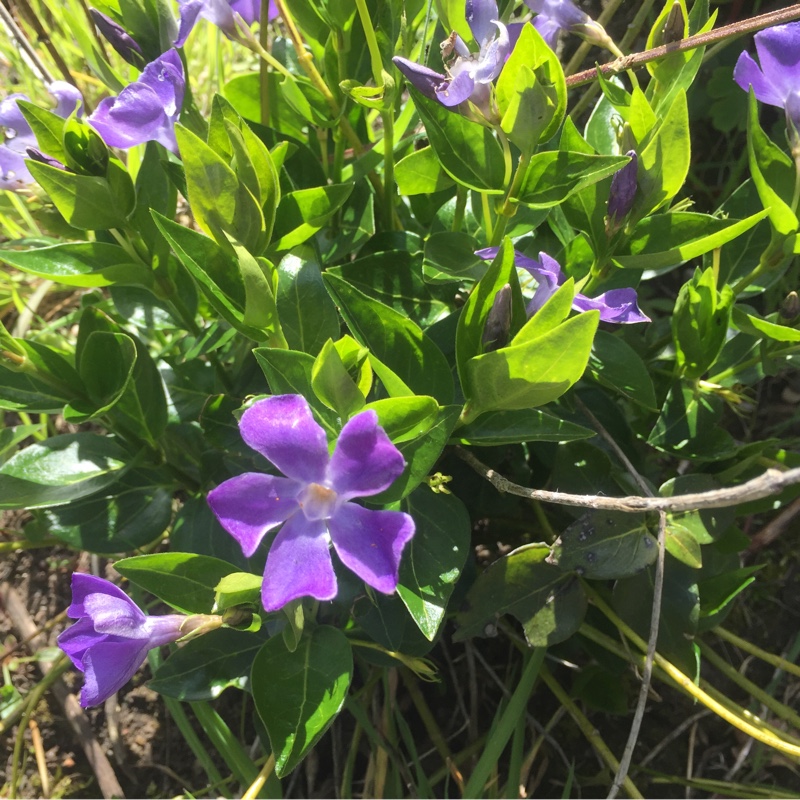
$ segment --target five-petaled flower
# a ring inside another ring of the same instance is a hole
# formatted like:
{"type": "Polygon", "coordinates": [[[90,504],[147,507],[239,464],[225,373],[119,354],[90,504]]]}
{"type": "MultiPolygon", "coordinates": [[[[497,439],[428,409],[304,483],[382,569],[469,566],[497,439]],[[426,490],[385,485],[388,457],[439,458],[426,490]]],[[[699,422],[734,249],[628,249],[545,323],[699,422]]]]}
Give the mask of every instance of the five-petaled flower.
{"type": "Polygon", "coordinates": [[[759,31],[754,38],[760,65],[745,51],[741,53],[734,69],[734,80],[745,91],[752,87],[756,98],[761,102],[784,109],[791,136],[796,140],[800,135],[800,22],[794,22],[759,31]]]}
{"type": "Polygon", "coordinates": [[[99,704],[119,690],[136,672],[151,648],[175,641],[189,633],[186,622],[194,618],[175,614],[159,616],[146,616],[133,601],[111,582],[94,576],[76,573],[72,577],[72,602],[67,611],[68,617],[79,620],[58,636],[58,644],[85,678],[80,697],[81,706],[86,707],[99,704]]]}
{"type": "Polygon", "coordinates": [[[423,94],[447,107],[454,107],[469,99],[486,117],[490,116],[490,98],[492,81],[498,77],[511,51],[511,45],[507,28],[499,19],[496,0],[466,0],[466,19],[479,47],[479,53],[471,53],[462,38],[454,31],[441,47],[447,75],[443,75],[421,65],[399,56],[393,59],[394,63],[411,83],[423,94]]]}
{"type": "Polygon", "coordinates": [[[208,503],[224,528],[237,540],[246,556],[253,555],[266,533],[283,523],[269,549],[262,588],[262,602],[266,611],[276,611],[290,601],[307,595],[325,602],[337,595],[337,583],[329,547],[331,543],[341,562],[372,587],[386,594],[396,591],[402,549],[415,533],[414,520],[404,512],[367,509],[351,501],[355,498],[372,496],[388,488],[404,470],[404,458],[379,425],[373,409],[354,415],[343,427],[331,457],[324,430],[314,419],[307,401],[300,395],[277,395],[255,402],[240,419],[240,432],[245,443],[273,463],[286,477],[250,472],[227,480],[208,493],[208,503]]]}
{"type": "MultiPolygon", "coordinates": [[[[30,100],[26,94],[16,93],[8,96],[0,104],[0,128],[5,128],[5,137],[0,146],[0,188],[15,191],[26,185],[35,182],[25,163],[25,159],[29,157],[28,150],[38,148],[36,138],[18,106],[18,100],[30,100]]],[[[48,86],[48,90],[58,103],[52,111],[65,119],[78,107],[78,114],[83,101],[80,91],[70,84],[62,81],[54,81],[48,86]]]]}
{"type": "MultiPolygon", "coordinates": [[[[219,28],[229,37],[236,37],[237,31],[236,16],[238,15],[248,26],[260,20],[262,0],[178,0],[180,8],[180,16],[179,29],[175,44],[176,48],[183,46],[199,17],[206,19],[219,28]]],[[[278,10],[274,0],[270,0],[268,8],[268,20],[272,20],[278,16],[278,10]]]]}
{"type": "MultiPolygon", "coordinates": [[[[622,324],[651,321],[638,307],[636,291],[632,288],[621,288],[608,291],[592,299],[581,293],[576,294],[571,307],[578,311],[600,310],[600,320],[622,324]]],[[[566,277],[557,261],[545,253],[540,251],[538,261],[515,250],[514,266],[527,270],[537,281],[537,287],[526,309],[529,317],[541,308],[565,281],[566,277]]],[[[497,256],[500,248],[492,247],[477,251],[476,255],[486,260],[491,260],[497,256]]]]}
{"type": "Polygon", "coordinates": [[[88,118],[88,122],[97,130],[107,145],[124,149],[152,140],[156,141],[173,152],[177,152],[174,126],[182,107],[185,85],[183,65],[176,50],[172,49],[147,65],[137,80],[124,88],[118,96],[105,98],[88,118]]]}

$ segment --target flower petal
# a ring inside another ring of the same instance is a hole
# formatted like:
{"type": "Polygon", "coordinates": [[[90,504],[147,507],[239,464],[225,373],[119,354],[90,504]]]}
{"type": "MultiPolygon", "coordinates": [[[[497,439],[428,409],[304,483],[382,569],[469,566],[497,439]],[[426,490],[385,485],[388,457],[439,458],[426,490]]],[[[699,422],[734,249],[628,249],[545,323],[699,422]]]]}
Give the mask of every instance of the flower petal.
{"type": "Polygon", "coordinates": [[[596,309],[600,311],[600,319],[604,321],[625,324],[651,321],[649,317],[642,313],[638,306],[636,291],[632,288],[622,288],[609,291],[594,298],[589,298],[581,294],[576,295],[572,307],[580,311],[596,309]]]}
{"type": "MultiPolygon", "coordinates": [[[[230,5],[232,11],[239,14],[249,26],[260,20],[262,0],[231,0],[230,5]]],[[[273,10],[273,6],[268,7],[268,19],[273,10]]]]}
{"type": "Polygon", "coordinates": [[[83,656],[85,682],[81,691],[80,702],[83,707],[100,704],[124,686],[134,675],[143,662],[149,647],[138,640],[121,640],[119,641],[107,641],[90,647],[83,656]]]}
{"type": "Polygon", "coordinates": [[[468,99],[472,93],[475,85],[473,78],[469,71],[465,70],[456,75],[453,80],[442,85],[436,92],[436,99],[443,105],[447,107],[453,107],[458,105],[468,99]]]}
{"type": "Polygon", "coordinates": [[[207,498],[209,505],[224,529],[233,536],[240,545],[246,557],[250,557],[258,547],[266,532],[283,522],[299,508],[296,496],[303,486],[298,482],[285,478],[258,473],[245,473],[224,482],[208,493],[207,498]]]}
{"type": "Polygon", "coordinates": [[[775,85],[765,77],[760,67],[748,53],[743,51],[740,55],[735,67],[733,76],[735,81],[744,91],[748,91],[752,85],[756,98],[760,101],[774,106],[783,107],[784,99],[775,85]]]}
{"type": "Polygon", "coordinates": [[[277,395],[259,401],[244,412],[239,424],[241,435],[247,445],[258,452],[271,462],[288,477],[298,481],[320,483],[324,480],[328,459],[328,447],[324,430],[314,419],[308,403],[301,395],[277,395]]]}
{"type": "Polygon", "coordinates": [[[25,162],[25,156],[4,145],[0,145],[0,189],[16,191],[28,184],[33,183],[34,180],[25,162]]]}
{"type": "Polygon", "coordinates": [[[174,47],[179,48],[183,46],[194,27],[203,9],[204,4],[204,0],[187,0],[185,3],[179,0],[180,4],[179,13],[179,26],[177,36],[173,43],[174,47]]]}
{"type": "Polygon", "coordinates": [[[405,512],[369,510],[353,503],[345,503],[328,522],[331,539],[339,557],[345,565],[372,587],[387,594],[394,592],[397,586],[400,561],[404,546],[414,536],[415,528],[413,519],[405,512]]]}
{"type": "Polygon", "coordinates": [[[477,69],[473,73],[473,79],[478,83],[490,83],[499,75],[511,51],[509,32],[501,22],[494,21],[499,33],[486,47],[482,48],[477,69]]]}
{"type": "MultiPolygon", "coordinates": [[[[784,99],[800,85],[800,23],[794,22],[765,29],[755,35],[755,44],[762,72],[766,79],[772,86],[777,95],[784,99]]],[[[761,101],[770,103],[769,99],[761,101]]]]}
{"type": "Polygon", "coordinates": [[[269,550],[262,587],[262,603],[266,611],[276,611],[291,601],[307,595],[321,601],[332,600],[336,595],[338,587],[329,549],[325,520],[309,521],[300,513],[289,519],[277,535],[269,550]]]}
{"type": "Polygon", "coordinates": [[[447,77],[426,67],[399,56],[393,58],[394,64],[412,85],[423,94],[432,100],[438,100],[437,91],[441,86],[447,82],[447,77]]]}
{"type": "Polygon", "coordinates": [[[94,592],[85,596],[83,602],[84,611],[98,633],[122,637],[128,639],[147,639],[142,627],[146,617],[138,607],[128,598],[122,599],[103,592],[94,592]]]}
{"type": "Polygon", "coordinates": [[[19,100],[30,102],[30,98],[26,94],[20,93],[13,93],[4,98],[0,103],[0,127],[10,128],[14,135],[32,135],[32,131],[21,111],[18,104],[19,100]]]}
{"type": "Polygon", "coordinates": [[[127,604],[138,612],[143,618],[144,616],[136,605],[119,587],[107,580],[91,575],[80,573],[73,573],[71,581],[72,601],[66,612],[69,617],[76,619],[87,616],[87,611],[85,607],[85,599],[92,594],[99,594],[114,598],[127,604]]]}
{"type": "Polygon", "coordinates": [[[482,48],[494,34],[493,21],[499,18],[496,0],[466,0],[465,12],[466,20],[478,45],[482,48]]]}
{"type": "Polygon", "coordinates": [[[368,410],[353,416],[343,428],[330,461],[327,475],[329,484],[339,495],[340,501],[355,497],[372,495],[387,489],[402,472],[405,466],[405,461],[401,453],[378,424],[376,411],[368,410]]]}
{"type": "Polygon", "coordinates": [[[90,618],[84,617],[63,631],[57,638],[57,645],[68,655],[75,667],[82,671],[84,670],[83,658],[88,648],[105,641],[108,637],[104,634],[97,634],[90,618]]]}

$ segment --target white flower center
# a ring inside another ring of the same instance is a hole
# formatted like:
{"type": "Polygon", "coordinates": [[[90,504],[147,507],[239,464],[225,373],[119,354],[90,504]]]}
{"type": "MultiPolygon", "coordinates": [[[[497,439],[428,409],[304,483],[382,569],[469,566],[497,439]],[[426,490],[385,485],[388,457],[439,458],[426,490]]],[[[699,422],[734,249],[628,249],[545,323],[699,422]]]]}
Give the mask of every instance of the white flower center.
{"type": "Polygon", "coordinates": [[[332,489],[317,483],[309,483],[301,492],[298,497],[298,502],[308,520],[317,520],[330,518],[335,512],[338,499],[337,493],[332,489]]]}

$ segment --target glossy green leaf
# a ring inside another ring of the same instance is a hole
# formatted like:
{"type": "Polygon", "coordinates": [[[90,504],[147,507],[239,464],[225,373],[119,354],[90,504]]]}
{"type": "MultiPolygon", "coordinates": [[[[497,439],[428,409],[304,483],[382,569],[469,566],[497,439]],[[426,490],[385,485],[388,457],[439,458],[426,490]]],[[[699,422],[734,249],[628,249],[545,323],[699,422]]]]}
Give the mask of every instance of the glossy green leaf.
{"type": "Polygon", "coordinates": [[[444,618],[448,602],[469,554],[471,534],[469,514],[461,501],[453,495],[437,494],[423,486],[407,497],[403,507],[415,520],[416,532],[403,555],[397,591],[415,622],[428,640],[433,641],[444,618]]]}
{"type": "Polygon", "coordinates": [[[133,262],[130,255],[119,246],[98,242],[70,242],[40,248],[16,249],[8,245],[0,247],[0,260],[27,273],[65,285],[88,288],[116,284],[150,286],[153,280],[151,271],[142,264],[133,262]]]}
{"type": "Polygon", "coordinates": [[[351,646],[342,632],[329,626],[319,626],[306,635],[293,653],[287,650],[282,638],[275,637],[267,641],[258,652],[252,665],[251,686],[255,707],[268,732],[277,776],[283,777],[293,770],[318,741],[342,708],[353,674],[353,667],[351,646]]]}
{"type": "Polygon", "coordinates": [[[214,609],[216,613],[221,613],[227,609],[242,604],[256,604],[260,599],[263,576],[245,572],[233,572],[223,577],[215,588],[216,599],[214,609]]]}
{"type": "Polygon", "coordinates": [[[545,544],[530,544],[522,547],[495,561],[472,585],[456,618],[458,626],[453,638],[458,641],[477,636],[490,637],[497,635],[497,622],[502,615],[511,614],[522,624],[528,643],[532,646],[546,646],[556,644],[569,638],[581,626],[587,605],[586,598],[575,576],[545,561],[550,549],[545,544]]]}
{"type": "Polygon", "coordinates": [[[654,388],[648,368],[634,349],[627,344],[622,338],[603,331],[598,331],[594,339],[588,365],[589,374],[597,381],[633,401],[651,410],[656,410],[657,406],[654,388]]]}
{"type": "Polygon", "coordinates": [[[453,185],[453,180],[442,168],[436,155],[431,147],[427,146],[413,151],[398,162],[395,166],[395,178],[400,192],[404,195],[408,196],[438,192],[453,185]]]}
{"type": "Polygon", "coordinates": [[[598,580],[617,579],[634,574],[653,562],[657,554],[657,544],[646,525],[643,515],[623,512],[593,511],[585,514],[573,523],[560,535],[547,559],[548,563],[556,565],[563,570],[576,571],[587,579],[598,580]]]}
{"type": "Polygon", "coordinates": [[[431,146],[444,170],[457,182],[472,189],[492,194],[502,194],[506,181],[506,171],[502,148],[489,129],[454,112],[410,87],[409,90],[425,127],[431,146]]]}
{"type": "Polygon", "coordinates": [[[167,552],[132,557],[116,562],[115,569],[122,575],[159,598],[172,607],[187,614],[203,614],[211,613],[215,597],[215,589],[224,576],[237,571],[236,567],[217,558],[189,553],[167,552]]]}
{"type": "Polygon", "coordinates": [[[215,700],[227,687],[245,688],[255,655],[264,643],[264,637],[247,632],[224,628],[206,634],[185,644],[174,652],[158,669],[148,684],[149,688],[163,695],[183,701],[215,700]]]}
{"type": "Polygon", "coordinates": [[[353,184],[334,184],[306,189],[302,189],[288,193],[282,197],[277,209],[271,249],[275,251],[288,250],[304,242],[325,226],[336,211],[345,203],[353,189],[353,184]]]}
{"type": "Polygon", "coordinates": [[[117,480],[131,463],[131,455],[121,448],[112,438],[90,433],[77,433],[54,436],[43,442],[37,442],[18,452],[0,468],[0,509],[20,509],[64,505],[102,490],[117,480]]]}
{"type": "Polygon", "coordinates": [[[564,420],[538,409],[521,409],[514,411],[498,411],[482,414],[469,424],[459,427],[454,433],[454,439],[460,443],[485,446],[538,441],[561,442],[594,437],[595,431],[564,420]]]}
{"type": "Polygon", "coordinates": [[[439,407],[437,403],[432,397],[420,396],[406,396],[408,397],[387,398],[371,402],[365,406],[363,410],[374,410],[377,414],[379,424],[384,430],[392,441],[397,444],[416,438],[427,432],[435,423],[439,414],[439,407]]]}
{"type": "Polygon", "coordinates": [[[323,276],[355,338],[398,374],[415,393],[433,396],[441,404],[452,402],[453,388],[449,365],[440,350],[422,331],[418,326],[397,312],[372,299],[332,274],[323,276]]]}
{"type": "Polygon", "coordinates": [[[38,342],[15,340],[24,355],[25,365],[21,370],[17,364],[4,359],[0,364],[0,409],[41,413],[59,413],[67,403],[85,394],[85,389],[78,374],[70,362],[57,351],[38,342]]]}
{"type": "Polygon", "coordinates": [[[486,262],[474,253],[479,247],[475,237],[460,231],[438,231],[433,233],[427,238],[424,251],[424,267],[429,270],[434,270],[454,277],[471,278],[476,276],[480,277],[486,271],[486,262]]]}
{"type": "Polygon", "coordinates": [[[364,408],[365,396],[346,367],[333,341],[329,339],[315,360],[312,370],[311,377],[312,387],[316,395],[326,406],[335,411],[342,419],[346,419],[364,408]]]}
{"type": "MultiPolygon", "coordinates": [[[[747,313],[735,305],[733,311],[733,320],[737,327],[744,332],[756,336],[760,339],[765,337],[774,341],[800,343],[800,330],[791,327],[787,324],[782,324],[762,318],[754,314],[747,313]]],[[[776,319],[780,319],[779,315],[775,315],[776,319]]]]}

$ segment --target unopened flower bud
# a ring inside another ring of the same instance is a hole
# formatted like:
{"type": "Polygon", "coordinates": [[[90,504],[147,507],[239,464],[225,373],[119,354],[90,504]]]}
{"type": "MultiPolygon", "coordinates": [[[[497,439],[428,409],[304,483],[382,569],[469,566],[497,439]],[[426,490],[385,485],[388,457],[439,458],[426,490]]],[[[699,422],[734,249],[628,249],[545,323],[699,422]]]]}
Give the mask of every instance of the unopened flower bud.
{"type": "Polygon", "coordinates": [[[45,154],[40,149],[29,147],[25,149],[29,159],[66,171],[67,169],[63,163],[56,159],[45,154]]]}
{"type": "Polygon", "coordinates": [[[507,343],[510,331],[511,321],[511,308],[512,294],[510,284],[505,284],[497,293],[487,318],[482,338],[483,352],[488,352],[502,348],[507,343]]]}
{"type": "Polygon", "coordinates": [[[662,29],[661,44],[666,45],[682,40],[685,34],[686,22],[683,12],[683,8],[678,0],[674,0],[673,4],[662,29]]]}
{"type": "Polygon", "coordinates": [[[608,203],[608,230],[613,233],[619,226],[620,222],[630,211],[633,205],[637,189],[637,181],[638,159],[636,152],[632,150],[625,154],[630,157],[630,161],[613,175],[608,203]]]}
{"type": "Polygon", "coordinates": [[[90,8],[90,13],[95,24],[100,32],[114,49],[125,61],[134,66],[141,69],[146,62],[141,47],[131,35],[120,25],[108,16],[94,8],[90,8]]]}
{"type": "Polygon", "coordinates": [[[800,314],[800,298],[796,291],[791,291],[786,297],[781,304],[779,311],[780,316],[787,321],[794,321],[800,314]]]}

